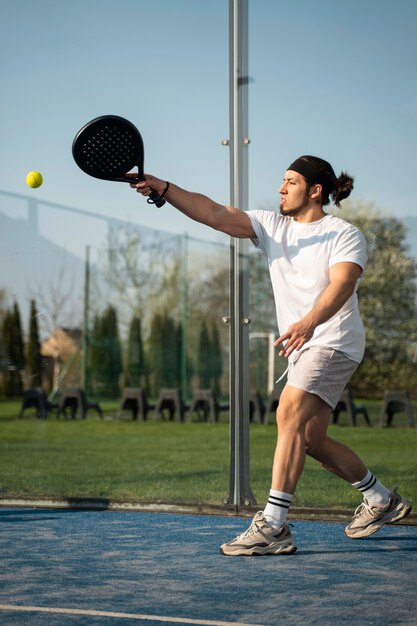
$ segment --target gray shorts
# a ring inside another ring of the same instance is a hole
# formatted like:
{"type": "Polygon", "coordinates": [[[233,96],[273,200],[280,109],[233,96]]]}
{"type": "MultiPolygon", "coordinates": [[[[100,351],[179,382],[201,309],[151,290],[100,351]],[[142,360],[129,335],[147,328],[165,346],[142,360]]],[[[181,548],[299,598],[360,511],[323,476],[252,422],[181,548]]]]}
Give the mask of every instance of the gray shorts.
{"type": "Polygon", "coordinates": [[[350,359],[343,353],[339,351],[324,347],[313,347],[302,351],[297,361],[289,363],[287,384],[299,389],[318,395],[322,399],[334,410],[350,378],[360,364],[350,359]]]}

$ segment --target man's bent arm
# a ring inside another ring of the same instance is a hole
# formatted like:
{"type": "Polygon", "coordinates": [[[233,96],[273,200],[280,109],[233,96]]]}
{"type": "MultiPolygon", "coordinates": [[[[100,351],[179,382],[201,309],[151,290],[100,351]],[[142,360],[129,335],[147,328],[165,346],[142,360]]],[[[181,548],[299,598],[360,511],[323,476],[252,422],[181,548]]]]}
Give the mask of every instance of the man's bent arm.
{"type": "Polygon", "coordinates": [[[322,293],[312,310],[301,320],[291,325],[286,333],[285,333],[275,341],[275,345],[285,342],[285,347],[280,351],[279,355],[287,357],[295,350],[300,350],[304,344],[308,342],[313,336],[315,328],[328,320],[336,314],[354,292],[356,284],[362,272],[362,268],[355,263],[349,262],[340,262],[330,267],[329,274],[330,281],[329,284],[322,293]]]}

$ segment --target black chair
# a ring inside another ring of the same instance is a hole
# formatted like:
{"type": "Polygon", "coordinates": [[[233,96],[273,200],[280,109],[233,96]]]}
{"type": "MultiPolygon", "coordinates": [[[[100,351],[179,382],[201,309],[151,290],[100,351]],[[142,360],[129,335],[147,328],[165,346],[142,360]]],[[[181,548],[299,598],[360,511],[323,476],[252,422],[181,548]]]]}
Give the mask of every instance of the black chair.
{"type": "Polygon", "coordinates": [[[368,426],[372,426],[368,413],[367,408],[363,405],[357,406],[354,401],[352,392],[348,389],[345,389],[338,403],[333,411],[333,423],[337,425],[341,411],[346,411],[348,415],[349,421],[351,426],[356,426],[356,417],[359,415],[363,415],[365,421],[368,426]]]}
{"type": "Polygon", "coordinates": [[[82,419],[85,419],[89,410],[92,409],[96,410],[101,418],[103,418],[103,413],[99,404],[97,403],[88,402],[84,390],[77,388],[67,388],[63,390],[58,407],[58,415],[62,414],[67,418],[67,409],[69,409],[71,418],[75,419],[77,412],[79,411],[82,419]]]}
{"type": "Polygon", "coordinates": [[[250,422],[263,423],[266,412],[265,404],[261,395],[257,390],[256,392],[250,393],[249,402],[249,416],[250,422]]]}
{"type": "Polygon", "coordinates": [[[405,412],[407,416],[407,422],[410,427],[414,426],[413,408],[411,402],[409,391],[386,391],[384,394],[384,400],[380,415],[380,427],[392,425],[393,418],[396,413],[405,412]]]}
{"type": "Polygon", "coordinates": [[[23,393],[21,409],[20,408],[19,418],[22,418],[25,410],[31,408],[37,409],[37,419],[47,419],[48,413],[51,410],[58,408],[58,405],[49,401],[45,392],[39,388],[35,388],[26,391],[23,393]]]}
{"type": "Polygon", "coordinates": [[[185,418],[185,413],[189,410],[190,406],[186,405],[183,399],[179,388],[164,388],[160,389],[155,409],[155,415],[164,419],[169,418],[169,419],[183,422],[185,418]]]}
{"type": "Polygon", "coordinates": [[[148,402],[147,395],[144,389],[140,388],[125,388],[123,392],[118,413],[119,418],[124,410],[131,411],[133,420],[138,420],[138,416],[140,420],[147,420],[147,418],[149,411],[155,408],[155,404],[151,404],[148,402]]]}
{"type": "Polygon", "coordinates": [[[223,411],[228,411],[231,405],[227,404],[220,404],[212,389],[199,389],[193,391],[190,409],[190,413],[197,413],[200,420],[202,416],[205,421],[208,421],[214,423],[219,421],[220,413],[223,411]]]}

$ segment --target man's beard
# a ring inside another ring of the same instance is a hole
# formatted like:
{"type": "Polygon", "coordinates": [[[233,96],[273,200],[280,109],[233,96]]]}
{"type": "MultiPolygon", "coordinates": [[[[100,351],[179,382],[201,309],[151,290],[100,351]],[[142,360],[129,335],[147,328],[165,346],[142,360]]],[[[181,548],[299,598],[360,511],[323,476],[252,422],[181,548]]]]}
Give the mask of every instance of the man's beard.
{"type": "Polygon", "coordinates": [[[280,212],[282,216],[286,216],[293,217],[297,216],[303,209],[305,205],[301,206],[297,208],[285,210],[281,204],[280,208],[280,212]]]}
{"type": "Polygon", "coordinates": [[[308,193],[306,193],[303,199],[303,200],[302,204],[295,208],[286,210],[287,209],[283,208],[282,203],[280,205],[280,212],[282,216],[286,216],[293,217],[297,216],[304,208],[308,206],[309,200],[308,193]]]}

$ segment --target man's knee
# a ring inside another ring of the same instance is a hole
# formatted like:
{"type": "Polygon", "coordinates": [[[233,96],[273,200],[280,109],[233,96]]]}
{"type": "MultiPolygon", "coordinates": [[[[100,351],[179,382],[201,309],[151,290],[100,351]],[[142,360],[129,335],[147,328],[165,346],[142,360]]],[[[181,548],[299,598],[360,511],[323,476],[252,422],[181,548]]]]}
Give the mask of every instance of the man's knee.
{"type": "Polygon", "coordinates": [[[316,451],[315,448],[310,445],[306,445],[305,448],[306,455],[310,456],[310,457],[314,458],[315,456],[316,451]]]}
{"type": "Polygon", "coordinates": [[[305,446],[306,454],[314,458],[320,454],[320,450],[326,436],[318,433],[314,433],[313,435],[309,434],[309,435],[306,434],[305,446]]]}
{"type": "Polygon", "coordinates": [[[306,412],[303,406],[302,398],[298,395],[293,395],[293,397],[287,397],[290,395],[283,393],[277,408],[276,415],[277,426],[282,428],[287,427],[297,427],[301,424],[305,423],[305,416],[306,412]]]}
{"type": "Polygon", "coordinates": [[[279,432],[282,432],[284,430],[299,430],[304,427],[305,422],[301,415],[297,411],[293,410],[286,410],[282,407],[278,407],[276,414],[276,420],[279,432]]]}

